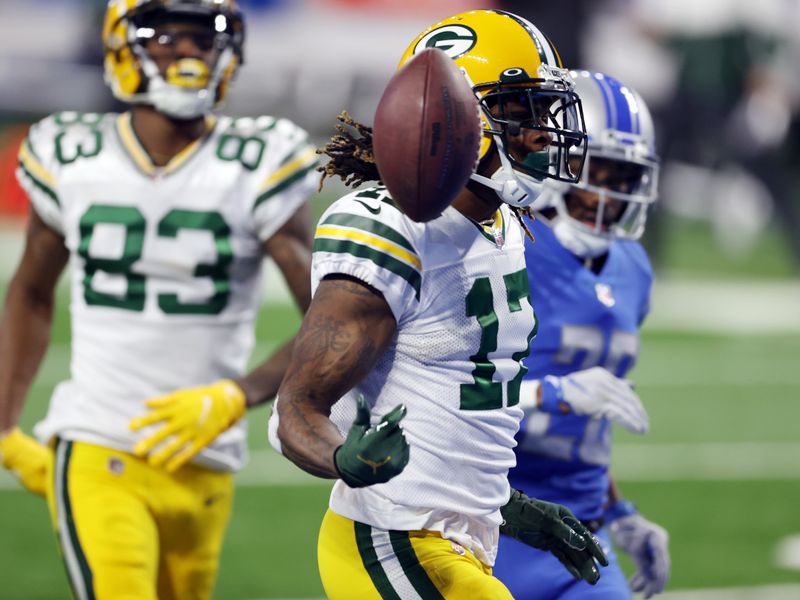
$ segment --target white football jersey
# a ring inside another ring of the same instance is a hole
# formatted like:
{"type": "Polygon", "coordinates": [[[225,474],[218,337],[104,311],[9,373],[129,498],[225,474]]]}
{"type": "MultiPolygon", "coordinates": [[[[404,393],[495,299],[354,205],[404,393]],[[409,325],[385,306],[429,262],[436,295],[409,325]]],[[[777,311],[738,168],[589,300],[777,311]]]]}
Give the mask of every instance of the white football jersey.
{"type": "MultiPolygon", "coordinates": [[[[40,218],[63,235],[70,254],[72,346],[71,379],[56,386],[46,418],[36,426],[37,436],[44,442],[55,436],[131,451],[137,441],[154,430],[130,432],[129,419],[146,414],[145,400],[184,387],[192,387],[243,374],[254,344],[254,324],[260,299],[262,246],[306,200],[318,181],[317,157],[305,131],[288,120],[262,117],[256,119],[208,118],[209,132],[161,168],[155,167],[134,134],[130,114],[96,114],[58,113],[34,125],[20,149],[18,176],[40,218]]],[[[242,466],[246,456],[244,421],[219,436],[195,461],[215,469],[234,470],[242,466]]]]}
{"type": "Polygon", "coordinates": [[[494,564],[500,519],[499,509],[509,498],[508,470],[515,465],[514,436],[523,413],[519,408],[519,389],[525,369],[521,359],[526,356],[535,327],[524,257],[524,233],[506,204],[497,211],[494,227],[483,227],[451,208],[429,223],[414,223],[395,207],[384,188],[378,187],[352,193],[333,204],[320,219],[315,235],[312,280],[313,289],[329,274],[347,274],[368,283],[383,294],[396,318],[398,334],[370,374],[333,407],[331,418],[344,436],[354,419],[357,394],[363,394],[370,404],[373,426],[400,402],[408,408],[402,424],[410,447],[410,461],[402,473],[386,483],[353,490],[340,480],[334,485],[330,502],[331,509],[342,516],[386,530],[434,530],[470,549],[483,563],[494,564]]]}

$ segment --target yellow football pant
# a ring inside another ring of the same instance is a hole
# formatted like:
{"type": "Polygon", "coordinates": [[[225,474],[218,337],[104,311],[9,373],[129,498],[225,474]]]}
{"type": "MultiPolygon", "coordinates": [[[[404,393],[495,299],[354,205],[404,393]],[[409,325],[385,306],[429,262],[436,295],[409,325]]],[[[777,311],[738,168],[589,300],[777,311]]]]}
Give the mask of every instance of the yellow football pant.
{"type": "Polygon", "coordinates": [[[231,475],[189,465],[172,475],[124,452],[84,443],[61,440],[56,443],[52,473],[48,486],[48,505],[74,595],[77,600],[203,600],[211,598],[218,567],[218,559],[232,503],[233,483],[231,475]]]}
{"type": "Polygon", "coordinates": [[[493,577],[491,568],[478,561],[474,555],[460,546],[442,538],[438,532],[424,531],[385,531],[348,519],[328,510],[323,520],[318,541],[318,564],[324,589],[329,600],[419,600],[513,600],[510,592],[500,581],[493,577]]]}

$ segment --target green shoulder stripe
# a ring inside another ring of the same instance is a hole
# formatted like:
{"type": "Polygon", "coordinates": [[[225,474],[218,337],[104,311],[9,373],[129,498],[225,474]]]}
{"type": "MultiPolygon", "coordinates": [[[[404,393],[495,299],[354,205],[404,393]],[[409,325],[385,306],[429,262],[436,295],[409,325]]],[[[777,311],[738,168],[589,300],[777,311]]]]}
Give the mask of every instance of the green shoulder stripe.
{"type": "Polygon", "coordinates": [[[21,160],[18,164],[23,173],[24,173],[34,186],[44,193],[54,201],[56,205],[61,206],[57,195],[54,190],[53,190],[38,178],[36,178],[21,160]]]}
{"type": "Polygon", "coordinates": [[[26,136],[23,143],[32,156],[38,161],[41,162],[41,159],[34,148],[30,138],[30,134],[26,136]]]}
{"type": "Polygon", "coordinates": [[[291,175],[267,190],[257,197],[253,207],[253,211],[262,203],[269,200],[278,194],[284,191],[305,177],[310,172],[316,168],[318,163],[315,161],[296,171],[291,175]]]}
{"type": "Polygon", "coordinates": [[[333,213],[320,224],[323,225],[338,225],[366,231],[384,238],[398,245],[407,249],[416,255],[416,251],[409,241],[400,233],[394,229],[380,222],[370,218],[344,213],[333,213]]]}
{"type": "Polygon", "coordinates": [[[346,239],[334,239],[318,237],[314,241],[313,252],[327,252],[337,254],[349,254],[356,257],[369,260],[378,266],[391,272],[407,281],[415,291],[415,299],[420,300],[421,275],[416,269],[393,257],[372,247],[368,246],[346,239]]]}

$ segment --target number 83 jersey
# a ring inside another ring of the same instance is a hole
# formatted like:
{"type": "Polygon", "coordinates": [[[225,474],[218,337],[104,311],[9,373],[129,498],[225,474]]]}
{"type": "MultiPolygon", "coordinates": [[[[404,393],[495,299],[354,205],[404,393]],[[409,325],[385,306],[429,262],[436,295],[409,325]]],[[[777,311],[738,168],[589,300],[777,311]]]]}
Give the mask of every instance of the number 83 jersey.
{"type": "Polygon", "coordinates": [[[429,223],[414,223],[395,207],[384,188],[372,188],[352,194],[334,203],[321,218],[315,236],[312,273],[312,287],[328,275],[343,274],[363,281],[381,292],[397,320],[396,337],[364,380],[332,408],[331,418],[345,435],[354,419],[356,396],[361,392],[370,404],[373,425],[396,405],[405,404],[408,412],[402,423],[410,448],[410,460],[404,471],[387,483],[353,490],[340,481],[334,485],[330,506],[339,515],[386,530],[433,530],[465,546],[486,564],[493,564],[500,520],[499,508],[509,500],[508,470],[514,463],[514,438],[522,413],[518,406],[520,385],[525,371],[522,361],[536,328],[525,269],[522,231],[506,204],[497,211],[493,227],[482,227],[451,207],[429,223]]]}
{"type": "MultiPolygon", "coordinates": [[[[207,133],[161,168],[154,166],[133,132],[131,115],[60,113],[35,124],[20,149],[18,176],[40,218],[63,236],[70,254],[72,378],[56,387],[46,419],[37,426],[36,433],[44,442],[55,435],[130,451],[139,437],[150,432],[131,433],[128,420],[145,412],[144,400],[182,387],[203,385],[223,377],[235,377],[244,372],[254,343],[254,326],[261,286],[262,242],[272,236],[306,200],[315,185],[317,157],[304,131],[288,121],[263,116],[257,119],[208,118],[207,133]]],[[[219,469],[237,469],[244,460],[244,423],[220,436],[198,461],[219,469]]]]}

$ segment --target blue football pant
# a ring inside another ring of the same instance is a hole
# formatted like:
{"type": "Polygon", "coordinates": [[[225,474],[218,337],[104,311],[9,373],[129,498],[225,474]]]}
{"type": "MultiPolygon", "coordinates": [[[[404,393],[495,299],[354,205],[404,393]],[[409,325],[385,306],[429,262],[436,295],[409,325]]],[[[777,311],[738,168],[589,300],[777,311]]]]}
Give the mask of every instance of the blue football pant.
{"type": "Polygon", "coordinates": [[[602,547],[609,559],[609,566],[600,568],[601,577],[594,587],[581,580],[576,580],[552,554],[533,548],[505,535],[501,535],[498,556],[492,573],[507,586],[516,600],[631,600],[632,596],[626,579],[611,548],[607,533],[604,529],[595,534],[600,538],[602,547]]]}

